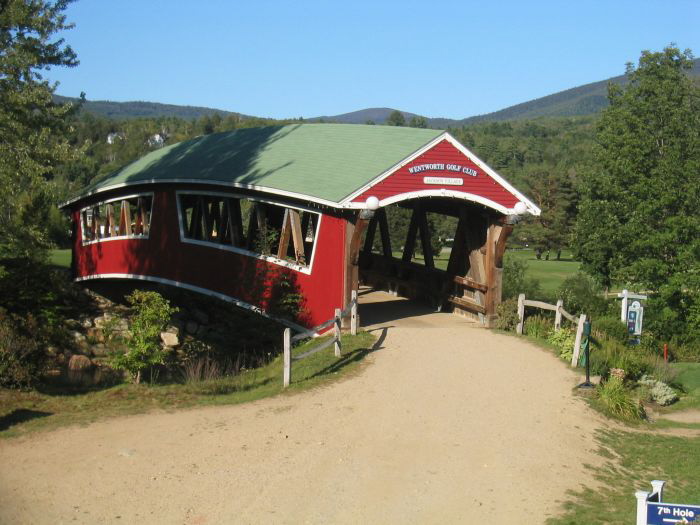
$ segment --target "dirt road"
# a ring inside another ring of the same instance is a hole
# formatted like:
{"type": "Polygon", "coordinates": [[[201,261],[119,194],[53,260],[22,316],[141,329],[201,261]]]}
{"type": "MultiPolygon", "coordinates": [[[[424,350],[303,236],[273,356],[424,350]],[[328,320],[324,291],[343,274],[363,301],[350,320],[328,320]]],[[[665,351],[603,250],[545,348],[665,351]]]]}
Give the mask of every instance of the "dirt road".
{"type": "MultiPolygon", "coordinates": [[[[557,512],[567,490],[592,481],[581,465],[599,462],[591,435],[600,420],[570,391],[581,379],[550,354],[513,337],[497,335],[449,314],[432,314],[402,302],[391,308],[379,302],[362,306],[363,320],[385,338],[359,373],[331,385],[295,395],[285,395],[242,406],[205,408],[169,414],[162,413],[114,419],[82,428],[69,428],[0,443],[0,523],[169,523],[180,524],[263,523],[540,523],[557,512]],[[405,307],[416,316],[395,321],[390,314],[405,307]]],[[[374,294],[375,302],[389,297],[374,294]]]]}

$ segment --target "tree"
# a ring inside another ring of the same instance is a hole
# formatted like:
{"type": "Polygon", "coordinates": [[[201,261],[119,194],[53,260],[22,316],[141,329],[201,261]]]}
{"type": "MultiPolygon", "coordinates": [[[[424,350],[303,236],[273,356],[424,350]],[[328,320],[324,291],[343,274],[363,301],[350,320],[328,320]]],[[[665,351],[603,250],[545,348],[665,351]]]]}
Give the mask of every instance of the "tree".
{"type": "Polygon", "coordinates": [[[700,301],[700,237],[697,232],[700,219],[700,91],[685,74],[692,66],[692,53],[669,46],[661,52],[643,52],[637,67],[627,65],[628,84],[624,87],[609,85],[609,106],[602,114],[597,131],[596,167],[582,182],[582,197],[575,233],[578,254],[585,269],[607,287],[614,282],[636,286],[658,292],[657,298],[664,309],[664,329],[668,333],[681,331],[689,309],[700,301]]]}
{"type": "Polygon", "coordinates": [[[406,124],[404,115],[398,110],[394,110],[389,116],[386,121],[386,125],[393,126],[405,126],[406,124]]]}
{"type": "Polygon", "coordinates": [[[77,151],[68,144],[67,135],[70,130],[68,120],[75,108],[69,104],[65,105],[55,104],[51,98],[55,87],[42,77],[41,72],[56,66],[74,67],[78,64],[76,53],[60,38],[55,38],[57,33],[71,28],[63,13],[71,0],[46,1],[40,0],[2,0],[0,4],[0,185],[3,189],[3,209],[0,215],[0,258],[38,256],[48,245],[48,232],[45,227],[50,207],[54,205],[51,180],[57,166],[74,157],[77,151]]]}
{"type": "Polygon", "coordinates": [[[421,116],[413,116],[409,122],[409,127],[418,128],[426,128],[428,127],[426,118],[421,116]]]}
{"type": "Polygon", "coordinates": [[[172,314],[176,313],[178,309],[170,306],[170,302],[156,292],[136,290],[126,297],[131,306],[132,314],[130,325],[132,336],[126,340],[127,352],[123,354],[116,354],[111,358],[112,365],[116,368],[126,370],[136,384],[140,383],[141,375],[144,370],[151,369],[155,365],[162,364],[165,356],[160,344],[160,334],[165,328],[172,314]]]}

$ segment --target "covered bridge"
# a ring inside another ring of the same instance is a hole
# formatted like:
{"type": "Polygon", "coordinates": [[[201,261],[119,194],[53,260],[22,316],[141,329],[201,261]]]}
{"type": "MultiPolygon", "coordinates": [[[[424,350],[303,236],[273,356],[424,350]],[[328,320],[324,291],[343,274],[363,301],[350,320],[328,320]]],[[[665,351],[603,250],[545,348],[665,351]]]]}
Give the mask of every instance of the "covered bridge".
{"type": "Polygon", "coordinates": [[[500,296],[502,257],[515,214],[540,214],[537,207],[450,135],[444,131],[396,127],[331,124],[298,124],[285,126],[244,129],[203,136],[156,150],[85,189],[79,196],[65,204],[73,220],[73,270],[76,281],[92,279],[140,279],[177,286],[208,294],[295,324],[308,327],[333,317],[335,308],[344,308],[361,282],[390,289],[402,295],[425,298],[442,307],[489,322],[493,319],[500,296]],[[446,268],[437,269],[430,249],[429,212],[454,216],[454,241],[446,268]],[[402,246],[392,246],[386,209],[394,205],[410,210],[410,223],[402,246]],[[423,261],[415,261],[415,251],[422,246],[423,261]]]}

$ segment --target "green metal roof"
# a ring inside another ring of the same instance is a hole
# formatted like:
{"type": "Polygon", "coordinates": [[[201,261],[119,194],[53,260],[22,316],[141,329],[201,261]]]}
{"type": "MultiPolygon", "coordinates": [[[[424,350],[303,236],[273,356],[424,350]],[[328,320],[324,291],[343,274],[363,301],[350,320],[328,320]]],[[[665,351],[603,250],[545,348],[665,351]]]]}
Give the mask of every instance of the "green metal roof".
{"type": "Polygon", "coordinates": [[[289,192],[336,203],[363,186],[443,133],[438,130],[383,126],[336,124],[295,124],[295,125],[242,129],[203,136],[168,146],[152,152],[84,189],[77,199],[115,187],[150,182],[202,182],[226,185],[252,186],[273,191],[289,192]]]}

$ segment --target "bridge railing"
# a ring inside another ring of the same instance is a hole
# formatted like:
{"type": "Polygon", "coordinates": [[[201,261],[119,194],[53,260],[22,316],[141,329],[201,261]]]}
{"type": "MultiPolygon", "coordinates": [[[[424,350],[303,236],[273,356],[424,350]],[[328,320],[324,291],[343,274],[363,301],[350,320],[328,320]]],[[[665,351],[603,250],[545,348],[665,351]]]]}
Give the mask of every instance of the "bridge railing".
{"type": "Polygon", "coordinates": [[[527,300],[524,294],[520,294],[518,298],[518,310],[519,322],[516,329],[517,335],[522,335],[524,327],[524,319],[525,307],[528,306],[546,310],[555,311],[555,317],[554,326],[556,330],[561,327],[562,317],[577,325],[576,335],[571,363],[571,366],[577,366],[579,358],[582,338],[584,325],[586,321],[586,315],[582,314],[577,317],[567,312],[563,307],[563,300],[559,299],[555,305],[539,301],[527,300]]]}
{"type": "Polygon", "coordinates": [[[352,300],[344,310],[336,309],[334,317],[310,329],[300,333],[292,337],[290,328],[284,329],[283,374],[283,388],[288,387],[291,381],[292,365],[292,361],[298,361],[316,353],[334,344],[335,357],[341,357],[342,346],[341,343],[341,327],[342,319],[350,315],[350,329],[352,335],[356,335],[359,322],[357,312],[358,300],[356,291],[352,291],[352,300]],[[296,356],[292,356],[292,344],[299,341],[316,336],[330,328],[333,327],[333,337],[296,356]]]}

